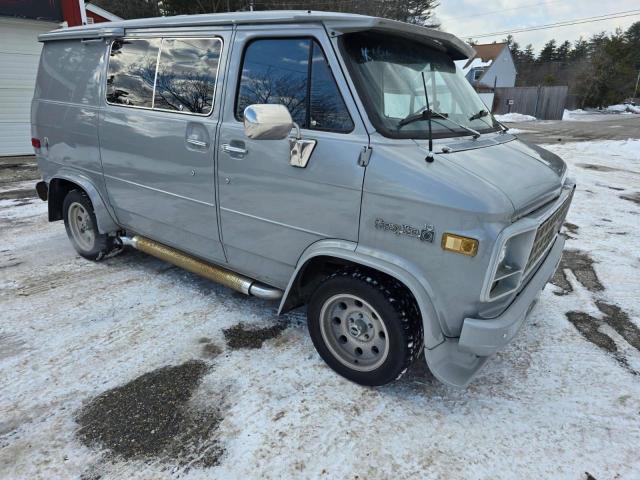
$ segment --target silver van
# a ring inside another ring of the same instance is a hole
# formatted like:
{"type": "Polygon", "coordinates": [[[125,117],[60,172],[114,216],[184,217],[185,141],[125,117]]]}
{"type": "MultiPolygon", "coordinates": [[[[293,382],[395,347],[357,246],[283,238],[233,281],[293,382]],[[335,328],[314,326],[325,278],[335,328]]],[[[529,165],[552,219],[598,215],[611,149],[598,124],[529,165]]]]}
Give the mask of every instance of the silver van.
{"type": "Polygon", "coordinates": [[[382,385],[400,377],[422,352],[435,377],[451,385],[466,386],[484,363],[514,338],[561,258],[565,238],[559,232],[576,186],[567,177],[566,164],[555,155],[520,140],[495,120],[453,62],[473,55],[472,47],[448,33],[373,17],[319,12],[273,11],[141,19],[57,30],[40,36],[43,47],[32,108],[32,140],[44,181],[36,186],[41,199],[48,200],[49,221],[63,220],[72,244],[81,256],[97,261],[131,246],[247,294],[280,301],[279,313],[307,305],[309,333],[319,354],[335,372],[362,385],[382,385]]]}

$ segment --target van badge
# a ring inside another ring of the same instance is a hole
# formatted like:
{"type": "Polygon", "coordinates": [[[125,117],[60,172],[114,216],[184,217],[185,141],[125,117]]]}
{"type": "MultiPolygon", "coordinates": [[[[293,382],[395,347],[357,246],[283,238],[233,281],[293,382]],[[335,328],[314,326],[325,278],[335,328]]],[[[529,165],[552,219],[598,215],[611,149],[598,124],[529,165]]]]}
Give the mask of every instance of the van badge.
{"type": "Polygon", "coordinates": [[[411,225],[403,224],[399,224],[388,222],[381,218],[377,218],[375,221],[375,225],[376,229],[387,231],[394,233],[397,235],[404,235],[418,239],[424,242],[433,242],[435,234],[434,226],[430,224],[425,224],[424,228],[420,229],[411,225]]]}

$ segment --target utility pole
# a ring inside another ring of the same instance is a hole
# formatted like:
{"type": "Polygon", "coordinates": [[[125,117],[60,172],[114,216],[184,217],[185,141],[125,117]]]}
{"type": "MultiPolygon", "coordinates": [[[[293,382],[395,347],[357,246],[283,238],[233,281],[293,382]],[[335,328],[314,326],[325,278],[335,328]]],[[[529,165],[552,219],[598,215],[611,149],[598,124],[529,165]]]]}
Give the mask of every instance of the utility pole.
{"type": "Polygon", "coordinates": [[[638,89],[640,82],[640,71],[639,69],[637,79],[634,91],[634,95],[633,97],[634,99],[637,98],[638,89]]]}

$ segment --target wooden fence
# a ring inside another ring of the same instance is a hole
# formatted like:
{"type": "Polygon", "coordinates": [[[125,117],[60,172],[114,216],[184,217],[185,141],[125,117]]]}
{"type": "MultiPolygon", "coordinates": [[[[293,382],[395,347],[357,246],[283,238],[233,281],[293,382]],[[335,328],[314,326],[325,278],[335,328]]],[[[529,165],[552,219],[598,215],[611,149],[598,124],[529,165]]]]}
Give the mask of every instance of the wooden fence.
{"type": "Polygon", "coordinates": [[[498,114],[505,114],[511,112],[519,113],[527,115],[531,115],[539,119],[550,120],[561,120],[563,115],[567,99],[568,91],[568,86],[541,86],[539,87],[499,87],[495,89],[495,96],[493,104],[493,113],[498,114]]]}

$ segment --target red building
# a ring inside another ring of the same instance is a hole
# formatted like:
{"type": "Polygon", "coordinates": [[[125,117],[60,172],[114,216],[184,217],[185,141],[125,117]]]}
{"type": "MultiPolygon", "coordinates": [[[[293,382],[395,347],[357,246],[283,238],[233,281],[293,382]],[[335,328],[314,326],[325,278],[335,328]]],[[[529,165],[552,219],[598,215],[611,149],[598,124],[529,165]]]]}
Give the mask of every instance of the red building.
{"type": "Polygon", "coordinates": [[[41,47],[37,39],[38,34],[65,26],[71,26],[117,20],[121,18],[82,0],[0,0],[0,67],[0,156],[33,154],[30,142],[30,105],[33,94],[41,47]]]}

